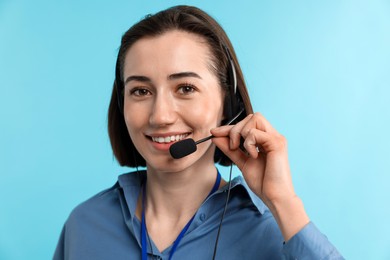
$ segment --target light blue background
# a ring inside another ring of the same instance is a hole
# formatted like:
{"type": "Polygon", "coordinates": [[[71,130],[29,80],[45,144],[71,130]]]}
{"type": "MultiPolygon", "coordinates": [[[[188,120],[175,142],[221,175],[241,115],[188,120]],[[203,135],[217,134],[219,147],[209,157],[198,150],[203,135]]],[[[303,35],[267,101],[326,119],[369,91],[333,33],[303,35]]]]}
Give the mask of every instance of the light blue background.
{"type": "MultiPolygon", "coordinates": [[[[388,102],[390,95],[390,1],[236,1],[188,1],[184,3],[199,6],[211,14],[224,26],[236,48],[256,110],[262,112],[275,127],[288,138],[290,160],[296,191],[303,200],[310,217],[348,259],[390,259],[390,202],[389,148],[390,118],[388,102]]],[[[101,190],[113,185],[118,175],[128,170],[119,167],[113,157],[106,129],[107,111],[114,75],[115,61],[121,35],[134,23],[146,15],[184,1],[20,1],[0,0],[0,226],[0,259],[48,259],[52,257],[62,226],[71,210],[78,204],[101,190]]]]}

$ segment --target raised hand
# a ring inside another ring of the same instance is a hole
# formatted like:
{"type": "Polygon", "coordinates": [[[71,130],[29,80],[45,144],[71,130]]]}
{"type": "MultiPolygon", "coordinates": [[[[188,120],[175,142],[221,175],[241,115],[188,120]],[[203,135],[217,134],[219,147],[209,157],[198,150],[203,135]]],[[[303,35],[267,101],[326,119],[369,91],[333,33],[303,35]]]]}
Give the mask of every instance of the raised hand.
{"type": "Polygon", "coordinates": [[[223,126],[210,130],[215,137],[213,141],[219,148],[223,152],[234,162],[241,171],[248,185],[255,194],[257,194],[269,208],[277,221],[286,241],[310,221],[304,210],[302,202],[295,194],[292,182],[288,160],[287,145],[286,139],[274,129],[268,121],[259,113],[255,113],[250,115],[235,125],[223,126]],[[240,149],[240,139],[244,139],[243,146],[245,151],[240,149]]]}

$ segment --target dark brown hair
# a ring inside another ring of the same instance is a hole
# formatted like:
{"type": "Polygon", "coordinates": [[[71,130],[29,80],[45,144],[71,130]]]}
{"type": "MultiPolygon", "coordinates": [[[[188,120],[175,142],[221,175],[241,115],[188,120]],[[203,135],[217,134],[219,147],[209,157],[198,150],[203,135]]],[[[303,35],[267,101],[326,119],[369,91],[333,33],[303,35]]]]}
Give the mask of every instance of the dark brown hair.
{"type": "MultiPolygon", "coordinates": [[[[226,101],[232,99],[229,89],[228,75],[231,68],[225,48],[227,48],[232,58],[236,72],[238,93],[245,109],[243,116],[253,112],[241,69],[239,65],[232,45],[226,34],[220,25],[211,17],[203,11],[195,7],[189,6],[176,6],[159,12],[154,15],[148,15],[142,20],[131,27],[122,37],[121,44],[118,55],[116,65],[116,74],[109,107],[108,116],[108,129],[111,145],[115,156],[121,166],[137,167],[138,166],[146,166],[146,162],[136,149],[129,135],[125,122],[123,112],[123,93],[124,83],[123,76],[124,62],[127,52],[135,42],[145,37],[151,37],[161,35],[169,31],[176,30],[184,31],[198,35],[205,39],[208,46],[211,52],[211,60],[212,70],[218,78],[219,82],[225,93],[224,113],[226,118],[230,117],[227,111],[227,106],[231,106],[231,103],[226,101]]],[[[215,162],[226,166],[231,164],[230,159],[226,156],[216,147],[214,159],[215,162]]]]}

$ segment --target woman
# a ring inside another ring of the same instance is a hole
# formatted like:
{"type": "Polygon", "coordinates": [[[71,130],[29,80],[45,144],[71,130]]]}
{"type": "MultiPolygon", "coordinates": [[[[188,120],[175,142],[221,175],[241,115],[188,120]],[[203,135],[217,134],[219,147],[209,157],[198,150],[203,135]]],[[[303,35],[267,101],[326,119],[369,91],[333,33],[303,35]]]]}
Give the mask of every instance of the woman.
{"type": "Polygon", "coordinates": [[[71,214],[64,227],[54,258],[61,259],[211,259],[276,259],[282,258],[307,259],[337,259],[342,258],[337,251],[309,220],[301,201],[294,192],[288,163],[286,141],[260,113],[253,113],[242,73],[230,41],[218,23],[204,12],[194,7],[176,6],[146,18],[133,26],[123,35],[116,66],[116,76],[109,109],[109,134],[114,153],[120,164],[137,168],[136,172],[119,176],[118,182],[111,188],[100,193],[77,207],[71,214]],[[199,140],[211,134],[215,138],[199,143],[193,153],[180,155],[185,146],[176,147],[181,158],[175,159],[170,152],[172,144],[189,139],[199,140]],[[231,161],[238,166],[244,178],[238,177],[229,183],[221,178],[215,164],[231,165],[231,161]],[[224,208],[226,193],[230,194],[226,214],[224,208]],[[231,124],[226,122],[238,115],[239,119],[231,124]],[[146,171],[139,171],[138,166],[146,166],[146,171]]]}

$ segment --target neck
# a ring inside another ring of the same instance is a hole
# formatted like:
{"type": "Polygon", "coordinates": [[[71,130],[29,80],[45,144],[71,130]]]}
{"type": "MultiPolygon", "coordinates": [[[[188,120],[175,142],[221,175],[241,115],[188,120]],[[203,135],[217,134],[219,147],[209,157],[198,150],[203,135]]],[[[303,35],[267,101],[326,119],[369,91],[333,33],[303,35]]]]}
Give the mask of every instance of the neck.
{"type": "MultiPolygon", "coordinates": [[[[217,175],[217,170],[212,160],[205,162],[197,163],[181,171],[170,172],[164,171],[160,171],[148,165],[147,170],[147,175],[145,199],[145,216],[148,233],[151,238],[160,251],[166,248],[173,243],[183,228],[194,215],[206,198],[212,189],[216,181],[217,175]]],[[[140,196],[138,203],[136,215],[141,220],[142,205],[140,196]]],[[[219,187],[226,184],[222,179],[219,187]]]]}
{"type": "Polygon", "coordinates": [[[164,216],[177,221],[180,222],[180,219],[186,219],[191,218],[210,192],[216,180],[217,175],[217,171],[214,165],[205,169],[188,169],[184,171],[172,173],[167,173],[157,172],[149,168],[147,173],[146,194],[146,214],[155,218],[162,217],[164,216]]]}

